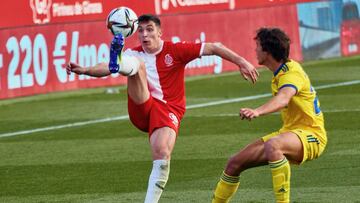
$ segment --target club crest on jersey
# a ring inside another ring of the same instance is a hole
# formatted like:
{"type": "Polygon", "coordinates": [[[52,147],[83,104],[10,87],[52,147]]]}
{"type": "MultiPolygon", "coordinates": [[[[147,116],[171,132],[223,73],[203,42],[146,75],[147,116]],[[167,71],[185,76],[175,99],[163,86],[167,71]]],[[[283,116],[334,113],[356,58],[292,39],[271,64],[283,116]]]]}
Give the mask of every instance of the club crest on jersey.
{"type": "Polygon", "coordinates": [[[173,59],[170,54],[166,54],[165,57],[164,61],[166,66],[168,67],[172,65],[173,65],[173,59]]]}
{"type": "Polygon", "coordinates": [[[169,113],[169,117],[172,121],[173,125],[174,124],[177,128],[179,123],[177,118],[174,113],[169,113]]]}

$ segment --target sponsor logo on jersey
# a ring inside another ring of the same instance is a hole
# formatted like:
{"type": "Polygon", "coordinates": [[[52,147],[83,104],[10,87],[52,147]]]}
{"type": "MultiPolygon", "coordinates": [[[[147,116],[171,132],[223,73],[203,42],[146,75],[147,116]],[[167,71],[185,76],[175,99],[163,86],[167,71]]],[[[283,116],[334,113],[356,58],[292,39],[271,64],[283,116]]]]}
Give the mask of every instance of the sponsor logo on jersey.
{"type": "Polygon", "coordinates": [[[168,67],[172,65],[173,65],[173,59],[170,54],[166,54],[165,57],[164,61],[166,66],[168,67]]]}

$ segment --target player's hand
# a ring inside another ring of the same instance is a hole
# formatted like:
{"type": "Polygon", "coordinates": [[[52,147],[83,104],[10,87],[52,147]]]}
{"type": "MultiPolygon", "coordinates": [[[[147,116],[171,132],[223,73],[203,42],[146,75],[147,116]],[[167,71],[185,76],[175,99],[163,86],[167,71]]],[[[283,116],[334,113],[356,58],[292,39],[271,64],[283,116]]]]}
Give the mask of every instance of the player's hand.
{"type": "Polygon", "coordinates": [[[73,72],[80,75],[83,74],[87,73],[86,72],[86,69],[83,67],[82,67],[75,63],[69,62],[66,67],[66,71],[68,75],[72,74],[70,73],[73,72]]]}
{"type": "Polygon", "coordinates": [[[244,60],[242,64],[239,66],[239,70],[242,76],[247,80],[249,80],[250,79],[253,84],[255,84],[259,75],[258,71],[256,69],[252,64],[245,60],[244,60]]]}
{"type": "Polygon", "coordinates": [[[240,117],[242,120],[246,119],[250,121],[255,118],[259,117],[259,113],[254,109],[248,108],[241,108],[240,111],[240,117]]]}

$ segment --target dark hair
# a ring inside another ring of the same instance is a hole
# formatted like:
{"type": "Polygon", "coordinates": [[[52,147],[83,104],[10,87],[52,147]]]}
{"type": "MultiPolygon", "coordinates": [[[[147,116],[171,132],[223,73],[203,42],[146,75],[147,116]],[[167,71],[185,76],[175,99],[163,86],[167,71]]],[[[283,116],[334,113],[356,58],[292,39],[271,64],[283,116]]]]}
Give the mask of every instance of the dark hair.
{"type": "Polygon", "coordinates": [[[255,38],[254,39],[259,41],[263,51],[270,53],[275,60],[279,62],[281,61],[284,62],[288,61],[289,54],[290,48],[290,40],[286,33],[280,29],[278,28],[261,28],[257,30],[257,34],[255,38]]]}
{"type": "Polygon", "coordinates": [[[161,27],[161,22],[159,18],[159,17],[156,16],[151,14],[145,14],[138,17],[138,23],[147,22],[151,21],[155,23],[156,26],[161,27]]]}

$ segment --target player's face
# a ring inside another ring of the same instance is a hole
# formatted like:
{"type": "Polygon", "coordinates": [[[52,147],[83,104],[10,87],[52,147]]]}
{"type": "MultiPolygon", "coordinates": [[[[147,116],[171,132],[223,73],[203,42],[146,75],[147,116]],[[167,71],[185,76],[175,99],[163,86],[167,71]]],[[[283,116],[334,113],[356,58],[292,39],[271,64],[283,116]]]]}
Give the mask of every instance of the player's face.
{"type": "Polygon", "coordinates": [[[149,21],[147,22],[143,22],[139,24],[138,29],[138,37],[141,44],[144,50],[149,53],[154,53],[158,51],[161,47],[161,30],[153,21],[149,21]]]}
{"type": "Polygon", "coordinates": [[[255,49],[258,62],[259,65],[264,65],[265,62],[267,57],[267,52],[265,52],[263,51],[260,43],[259,40],[256,40],[256,49],[255,49]]]}

